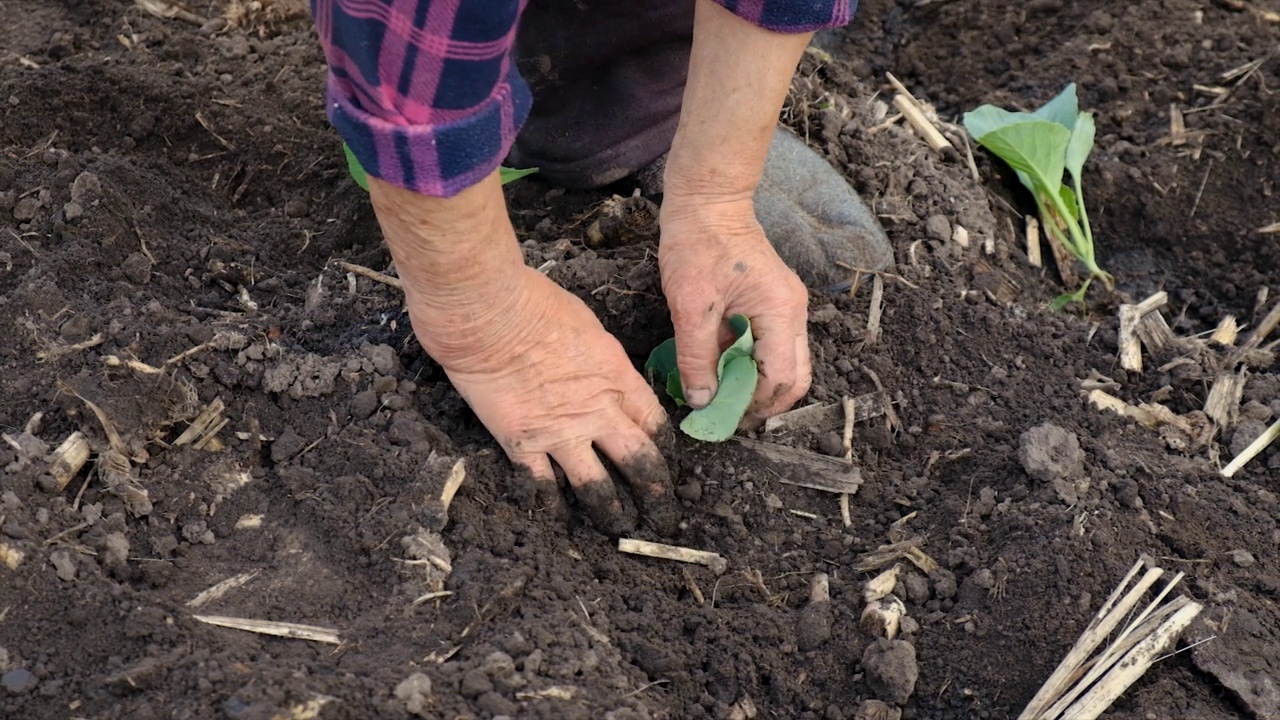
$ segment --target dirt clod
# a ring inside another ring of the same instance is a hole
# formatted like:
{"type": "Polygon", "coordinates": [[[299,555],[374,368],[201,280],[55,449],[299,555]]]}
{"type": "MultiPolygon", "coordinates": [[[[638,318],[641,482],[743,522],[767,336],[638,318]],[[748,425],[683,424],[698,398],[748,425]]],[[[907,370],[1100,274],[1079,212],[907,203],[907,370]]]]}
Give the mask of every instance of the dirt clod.
{"type": "Polygon", "coordinates": [[[1064,480],[1075,480],[1083,471],[1084,455],[1076,434],[1051,423],[1046,422],[1024,432],[1019,439],[1018,458],[1024,469],[1034,479],[1047,483],[1064,480]]]}
{"type": "Polygon", "coordinates": [[[915,646],[905,641],[885,639],[881,638],[868,645],[862,656],[862,666],[870,692],[885,701],[901,705],[906,702],[914,692],[919,675],[915,646]]]}

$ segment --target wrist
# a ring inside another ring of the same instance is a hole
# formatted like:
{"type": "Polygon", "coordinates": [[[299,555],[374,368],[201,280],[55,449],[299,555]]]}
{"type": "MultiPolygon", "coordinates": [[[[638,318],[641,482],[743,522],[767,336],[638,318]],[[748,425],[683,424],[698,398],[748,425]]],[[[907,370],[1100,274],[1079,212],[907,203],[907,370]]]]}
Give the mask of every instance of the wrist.
{"type": "Polygon", "coordinates": [[[447,368],[475,362],[477,358],[499,352],[508,334],[503,330],[513,312],[529,302],[521,299],[528,273],[508,216],[497,175],[450,198],[428,197],[370,179],[370,196],[404,290],[406,302],[416,335],[428,354],[447,368]]]}

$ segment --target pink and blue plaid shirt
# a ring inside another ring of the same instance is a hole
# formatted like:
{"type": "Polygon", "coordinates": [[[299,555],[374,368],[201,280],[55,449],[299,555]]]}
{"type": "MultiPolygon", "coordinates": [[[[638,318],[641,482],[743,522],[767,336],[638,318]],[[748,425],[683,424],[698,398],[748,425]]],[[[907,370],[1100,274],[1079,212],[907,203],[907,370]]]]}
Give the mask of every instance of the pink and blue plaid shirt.
{"type": "MultiPolygon", "coordinates": [[[[429,196],[450,197],[492,173],[506,156],[530,110],[531,92],[517,71],[512,53],[518,20],[527,0],[311,0],[314,21],[329,64],[327,115],[368,174],[392,184],[429,196]]],[[[742,18],[773,31],[798,33],[847,24],[857,0],[714,0],[742,18]]]]}

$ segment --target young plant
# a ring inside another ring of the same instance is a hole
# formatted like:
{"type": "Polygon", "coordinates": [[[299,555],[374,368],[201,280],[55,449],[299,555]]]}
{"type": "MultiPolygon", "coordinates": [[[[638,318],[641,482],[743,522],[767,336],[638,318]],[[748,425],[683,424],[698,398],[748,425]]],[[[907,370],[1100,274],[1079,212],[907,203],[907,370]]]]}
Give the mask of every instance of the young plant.
{"type": "MultiPolygon", "coordinates": [[[[368,191],[368,184],[367,173],[347,144],[343,142],[343,147],[349,171],[353,179],[362,190],[368,191]]],[[[499,173],[501,184],[504,185],[537,172],[538,168],[516,169],[501,167],[499,173]]]]}
{"type": "MultiPolygon", "coordinates": [[[[734,434],[754,395],[758,380],[757,364],[753,357],[754,342],[748,317],[734,314],[728,321],[736,339],[720,356],[717,369],[718,389],[712,401],[704,408],[693,410],[680,424],[681,431],[698,440],[717,442],[726,440],[734,434]]],[[[668,393],[680,407],[686,405],[677,361],[675,339],[668,339],[653,350],[645,366],[646,374],[664,385],[668,393]]]]}
{"type": "Polygon", "coordinates": [[[1089,275],[1077,291],[1057,297],[1053,304],[1057,310],[1072,302],[1082,301],[1092,279],[1099,279],[1110,289],[1115,285],[1112,276],[1101,269],[1095,260],[1093,235],[1085,204],[1082,175],[1085,162],[1093,146],[1096,129],[1092,113],[1079,111],[1075,83],[1069,85],[1056,97],[1034,112],[1012,112],[990,105],[984,105],[964,115],[964,126],[980,145],[988,149],[1012,168],[1021,182],[1033,195],[1043,225],[1049,234],[1083,264],[1089,275]],[[1072,186],[1063,183],[1064,171],[1071,176],[1072,186]]]}

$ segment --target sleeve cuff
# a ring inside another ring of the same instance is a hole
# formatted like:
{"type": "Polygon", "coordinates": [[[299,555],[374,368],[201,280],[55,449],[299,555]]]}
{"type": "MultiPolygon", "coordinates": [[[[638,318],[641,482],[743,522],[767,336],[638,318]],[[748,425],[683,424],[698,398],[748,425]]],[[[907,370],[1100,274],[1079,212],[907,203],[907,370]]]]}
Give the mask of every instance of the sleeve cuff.
{"type": "Polygon", "coordinates": [[[782,33],[802,33],[843,26],[848,24],[857,6],[857,0],[713,0],[718,4],[747,21],[767,30],[782,33]]]}
{"type": "Polygon", "coordinates": [[[489,99],[465,117],[446,123],[424,125],[393,122],[367,113],[343,91],[341,83],[330,73],[327,89],[327,116],[367,174],[380,180],[420,194],[436,197],[451,197],[479,182],[499,167],[528,116],[531,103],[530,91],[513,64],[504,81],[489,99]]]}

